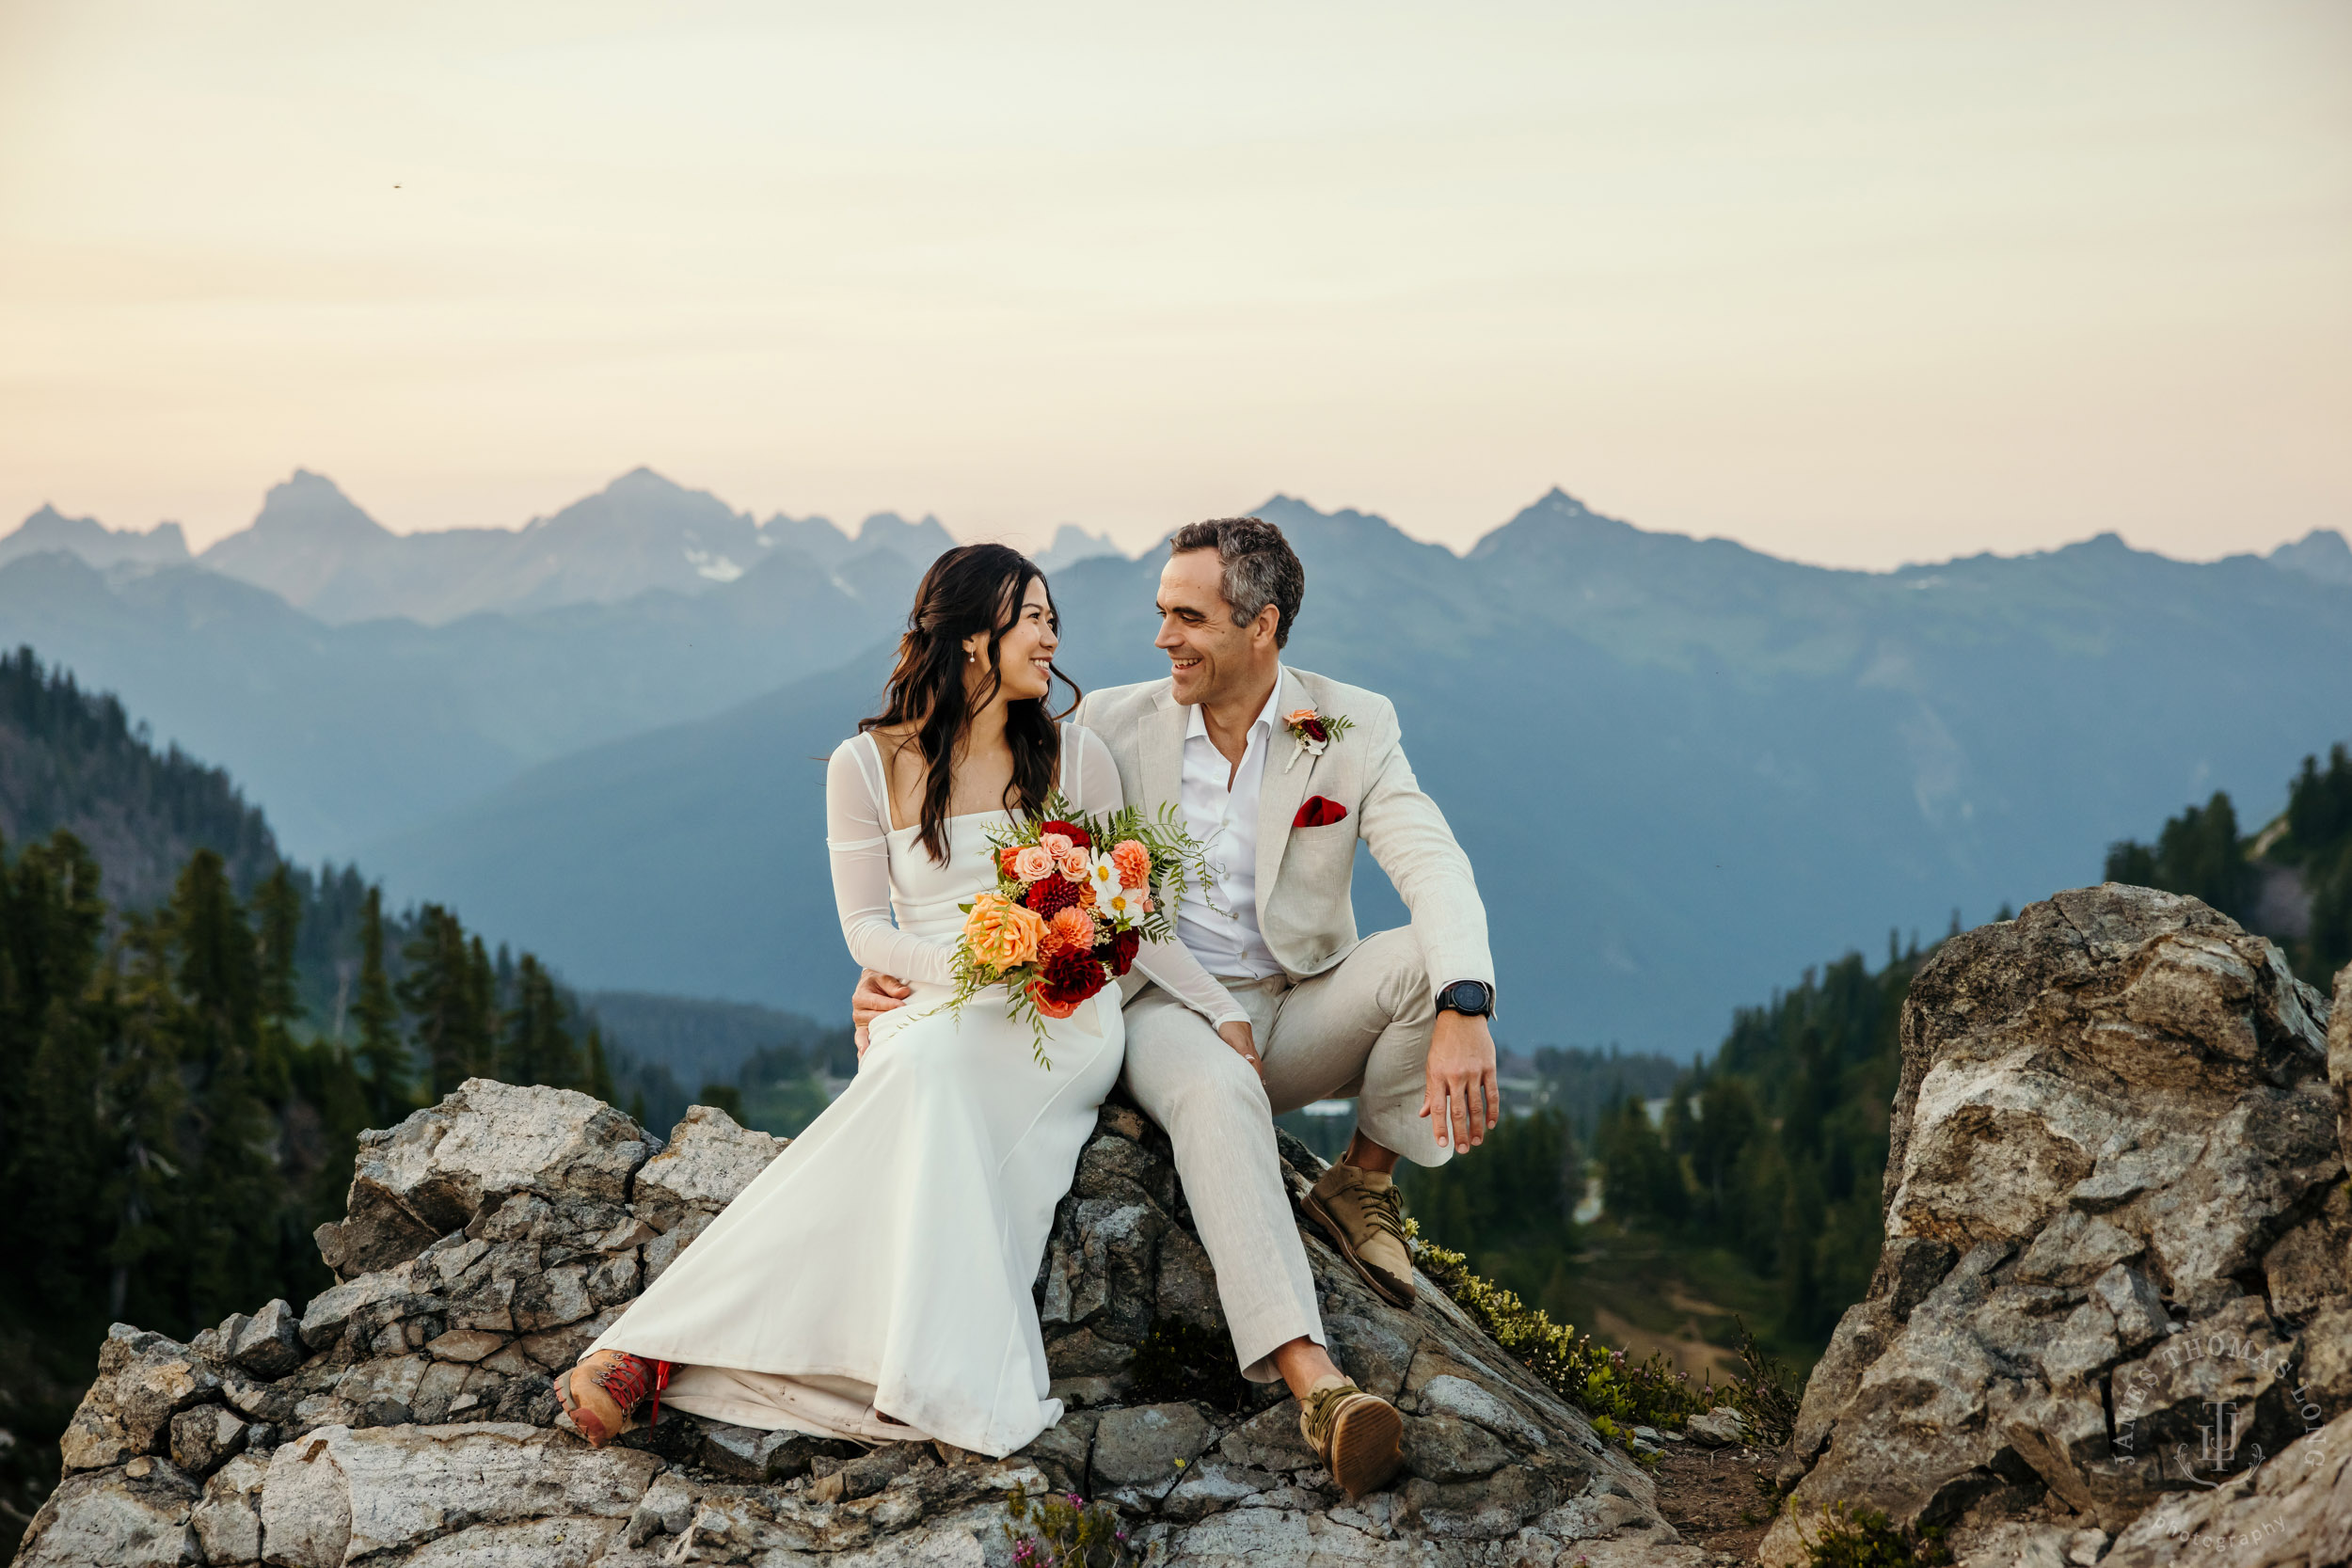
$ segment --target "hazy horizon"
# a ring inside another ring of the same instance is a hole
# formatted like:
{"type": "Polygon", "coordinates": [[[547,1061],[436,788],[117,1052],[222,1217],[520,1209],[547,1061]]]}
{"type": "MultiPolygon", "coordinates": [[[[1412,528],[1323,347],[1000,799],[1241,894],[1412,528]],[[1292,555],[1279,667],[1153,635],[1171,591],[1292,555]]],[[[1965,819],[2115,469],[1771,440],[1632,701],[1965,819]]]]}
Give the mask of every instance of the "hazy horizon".
{"type": "MultiPolygon", "coordinates": [[[[527,517],[505,523],[474,523],[447,525],[449,529],[485,530],[513,533],[548,519],[586,496],[599,493],[621,477],[643,468],[689,491],[709,494],[737,513],[751,517],[763,526],[781,517],[797,521],[820,520],[831,524],[847,536],[854,539],[869,517],[894,515],[911,522],[935,520],[958,544],[1000,540],[1033,552],[1043,549],[1061,525],[1034,531],[1005,530],[992,531],[960,527],[954,518],[888,507],[872,508],[847,515],[831,515],[819,513],[792,514],[780,509],[765,511],[737,505],[731,499],[675,474],[662,473],[649,465],[640,465],[625,470],[588,492],[565,501],[539,509],[527,517]]],[[[1827,569],[1881,573],[1910,566],[1931,565],[1981,553],[2011,558],[2064,548],[2116,531],[2103,530],[2016,550],[1962,549],[1947,555],[1923,556],[1887,563],[1860,565],[1810,560],[1765,549],[1726,534],[1686,535],[1703,540],[1725,539],[1786,562],[1827,569]]],[[[1581,502],[1585,501],[1569,485],[1550,486],[1492,520],[1487,526],[1456,539],[1425,539],[1421,542],[1436,544],[1461,556],[1490,532],[1506,525],[1521,512],[1556,489],[1581,502]]],[[[1416,537],[1375,505],[1322,505],[1312,499],[1277,491],[1247,504],[1262,508],[1279,499],[1297,500],[1327,515],[1353,511],[1394,526],[1411,537],[1416,537]]],[[[145,527],[73,512],[72,508],[55,507],[62,515],[87,517],[118,531],[148,532],[179,520],[167,517],[145,527]]],[[[1171,523],[1166,531],[1137,543],[1113,541],[1129,560],[1154,546],[1179,524],[1171,523]]],[[[209,546],[249,525],[254,519],[250,517],[207,540],[199,541],[192,533],[188,535],[191,556],[200,556],[209,546]]],[[[1686,531],[1653,528],[1637,517],[1615,516],[1597,506],[1589,509],[1648,533],[1682,533],[1686,531]]],[[[380,524],[385,524],[361,497],[352,496],[346,487],[337,484],[350,501],[380,524]]],[[[18,531],[29,517],[21,517],[11,521],[0,521],[0,541],[18,531]]],[[[2221,556],[2191,557],[2162,550],[2153,551],[2170,560],[2209,562],[2221,556]]],[[[391,530],[403,534],[447,531],[443,529],[391,530]]],[[[1238,504],[1206,515],[1231,515],[1243,509],[1238,504]]],[[[2352,528],[2336,531],[2352,540],[2352,528]]],[[[2232,551],[2227,554],[2265,553],[2268,551],[2232,551]]],[[[1087,530],[1099,536],[1106,531],[1087,530]]],[[[334,483],[332,475],[319,475],[334,483]]],[[[2133,548],[2153,549],[2137,544],[2133,548]]]]}
{"type": "Polygon", "coordinates": [[[2048,548],[2106,531],[2183,560],[2264,550],[2352,516],[2352,9],[2319,1],[1891,9],[1849,0],[1788,5],[1200,6],[1176,17],[1026,3],[978,13],[925,0],[819,15],[742,4],[419,6],[386,14],[257,0],[225,12],[136,0],[0,0],[0,521],[52,504],[124,528],[178,520],[198,548],[250,521],[263,490],[298,465],[326,474],[395,531],[518,524],[644,463],[759,515],[938,515],[956,533],[1039,545],[1068,521],[1138,549],[1177,523],[1279,492],[1382,514],[1410,535],[1460,548],[1556,483],[1608,515],[1820,564],[1863,567],[2048,548]]]}

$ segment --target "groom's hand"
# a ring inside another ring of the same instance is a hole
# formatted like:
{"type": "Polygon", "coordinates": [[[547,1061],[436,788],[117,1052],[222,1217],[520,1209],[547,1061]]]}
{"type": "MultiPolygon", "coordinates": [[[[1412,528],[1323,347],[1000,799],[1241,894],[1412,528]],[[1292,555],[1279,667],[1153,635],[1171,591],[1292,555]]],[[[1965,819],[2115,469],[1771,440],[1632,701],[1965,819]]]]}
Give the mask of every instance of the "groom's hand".
{"type": "Polygon", "coordinates": [[[862,1031],[878,1018],[890,1011],[901,1007],[912,994],[912,987],[891,976],[865,968],[852,996],[852,1016],[855,1026],[862,1031]]]}
{"type": "Polygon", "coordinates": [[[1496,1053],[1486,1018],[1444,1009],[1436,1015],[1426,1067],[1426,1084],[1422,1117],[1436,1117],[1434,1131],[1437,1143],[1458,1149],[1477,1147],[1500,1117],[1500,1101],[1496,1071],[1496,1053]]]}

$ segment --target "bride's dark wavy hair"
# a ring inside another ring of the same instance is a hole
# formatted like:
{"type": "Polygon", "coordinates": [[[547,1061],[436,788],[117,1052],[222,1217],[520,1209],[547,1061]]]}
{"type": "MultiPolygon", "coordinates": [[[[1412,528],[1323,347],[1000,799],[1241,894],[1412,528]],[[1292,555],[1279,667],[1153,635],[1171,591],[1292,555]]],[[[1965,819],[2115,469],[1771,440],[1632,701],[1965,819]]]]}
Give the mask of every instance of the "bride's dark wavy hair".
{"type": "MultiPolygon", "coordinates": [[[[966,692],[964,638],[986,632],[990,675],[976,704],[984,707],[1001,687],[1000,643],[1017,621],[1030,580],[1045,582],[1044,573],[1022,553],[1000,544],[976,544],[952,549],[936,558],[918,588],[880,714],[860,721],[859,731],[913,725],[926,768],[918,840],[938,864],[946,863],[953,762],[968,733],[975,702],[966,692]]],[[[1014,768],[1004,800],[1009,810],[1040,813],[1054,787],[1059,741],[1057,720],[1075,707],[1080,689],[1056,667],[1050,675],[1071,689],[1071,704],[1057,714],[1047,709],[1048,696],[1008,702],[1007,736],[1014,768]]],[[[1049,583],[1048,613],[1055,614],[1049,583]]]]}

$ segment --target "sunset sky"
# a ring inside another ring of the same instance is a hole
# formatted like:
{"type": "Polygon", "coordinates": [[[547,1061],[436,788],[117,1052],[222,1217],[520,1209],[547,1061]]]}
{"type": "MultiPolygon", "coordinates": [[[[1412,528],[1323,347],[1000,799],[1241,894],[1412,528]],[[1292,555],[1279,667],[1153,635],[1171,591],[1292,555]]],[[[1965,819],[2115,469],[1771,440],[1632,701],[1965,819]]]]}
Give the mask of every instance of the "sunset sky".
{"type": "Polygon", "coordinates": [[[1073,520],[1136,547],[1183,520],[1286,494],[1383,513],[1414,535],[1463,546],[1554,484],[1645,527],[1723,535],[1803,560],[1857,566],[2045,547],[2111,529],[2138,546],[2204,559],[2352,523],[2352,5],[2314,3],[1632,4],[756,5],[0,0],[0,531],[44,501],[122,527],[177,518],[199,545],[249,521],[264,489],[299,465],[326,473],[394,529],[520,524],[645,463],[760,515],[933,511],[959,535],[1030,542],[1073,520]]]}

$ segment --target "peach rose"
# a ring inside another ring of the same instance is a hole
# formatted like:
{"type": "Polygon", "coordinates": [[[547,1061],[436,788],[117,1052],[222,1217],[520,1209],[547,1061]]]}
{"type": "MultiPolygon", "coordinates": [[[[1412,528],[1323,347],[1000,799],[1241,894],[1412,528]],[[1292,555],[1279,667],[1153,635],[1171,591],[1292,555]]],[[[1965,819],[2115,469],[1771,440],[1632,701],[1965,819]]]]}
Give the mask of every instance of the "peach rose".
{"type": "Polygon", "coordinates": [[[1054,855],[1042,846],[1032,845],[1021,847],[1016,853],[1012,873],[1025,882],[1033,883],[1042,879],[1054,872],[1057,863],[1054,855]]]}
{"type": "Polygon", "coordinates": [[[1044,924],[1032,911],[993,892],[978,894],[964,924],[963,938],[968,950],[978,963],[1001,970],[1034,961],[1044,932],[1044,924]]]}
{"type": "Polygon", "coordinates": [[[1130,839],[1120,842],[1112,849],[1110,859],[1119,876],[1120,886],[1127,889],[1141,889],[1147,885],[1151,867],[1150,851],[1138,841],[1130,839]]]}
{"type": "Polygon", "coordinates": [[[1299,725],[1316,717],[1316,710],[1311,706],[1292,711],[1285,717],[1285,723],[1292,725],[1299,725]]]}
{"type": "Polygon", "coordinates": [[[1057,858],[1060,871],[1064,877],[1073,881],[1086,881],[1089,868],[1090,861],[1087,852],[1073,847],[1059,852],[1057,858]]]}
{"type": "Polygon", "coordinates": [[[1047,922],[1040,948],[1041,956],[1061,951],[1091,952],[1098,940],[1094,917],[1084,909],[1073,906],[1060,910],[1047,922]]]}
{"type": "Polygon", "coordinates": [[[1057,832],[1052,832],[1041,834],[1041,844],[1059,862],[1073,847],[1073,843],[1068,835],[1057,832]]]}

